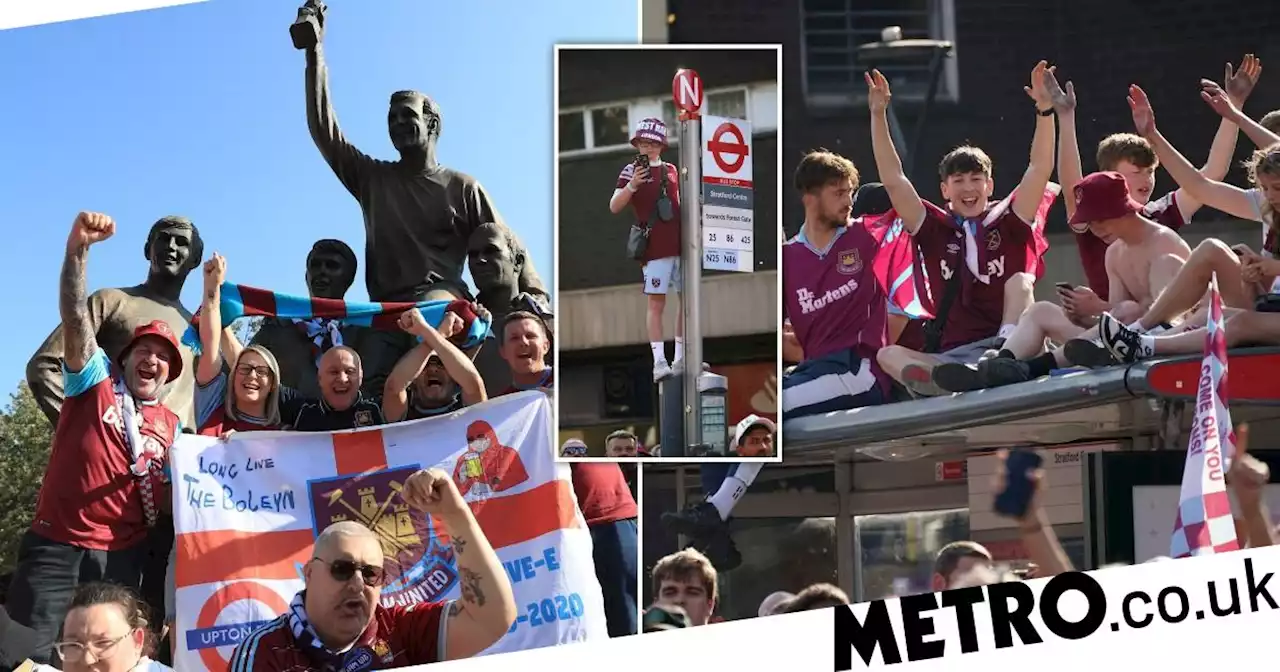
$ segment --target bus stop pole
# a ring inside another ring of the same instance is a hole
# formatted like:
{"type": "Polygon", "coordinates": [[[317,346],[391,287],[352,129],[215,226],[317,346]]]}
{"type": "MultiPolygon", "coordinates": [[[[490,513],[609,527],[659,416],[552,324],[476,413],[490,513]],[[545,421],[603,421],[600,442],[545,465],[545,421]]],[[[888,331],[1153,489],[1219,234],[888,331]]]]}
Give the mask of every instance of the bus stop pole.
{"type": "Polygon", "coordinates": [[[681,113],[679,164],[682,226],[681,230],[682,248],[681,259],[683,292],[681,306],[684,318],[684,352],[682,376],[684,408],[684,453],[689,446],[701,444],[701,401],[698,384],[703,361],[701,294],[702,235],[701,228],[701,120],[699,114],[681,113]]]}

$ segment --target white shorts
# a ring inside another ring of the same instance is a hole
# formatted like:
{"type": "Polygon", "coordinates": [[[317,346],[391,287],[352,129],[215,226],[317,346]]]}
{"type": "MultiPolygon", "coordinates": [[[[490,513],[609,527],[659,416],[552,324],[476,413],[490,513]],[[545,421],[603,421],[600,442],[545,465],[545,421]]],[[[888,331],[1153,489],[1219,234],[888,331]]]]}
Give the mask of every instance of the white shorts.
{"type": "Polygon", "coordinates": [[[655,259],[645,263],[643,267],[644,285],[644,293],[651,295],[667,295],[673,290],[678,293],[682,291],[682,277],[681,260],[679,256],[655,259]]]}

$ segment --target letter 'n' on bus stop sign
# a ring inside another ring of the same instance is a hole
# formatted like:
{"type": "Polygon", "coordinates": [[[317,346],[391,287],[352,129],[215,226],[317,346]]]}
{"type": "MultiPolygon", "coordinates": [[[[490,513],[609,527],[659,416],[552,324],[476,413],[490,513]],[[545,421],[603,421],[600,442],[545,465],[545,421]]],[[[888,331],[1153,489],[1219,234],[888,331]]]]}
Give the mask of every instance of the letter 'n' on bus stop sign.
{"type": "Polygon", "coordinates": [[[698,118],[703,102],[703,84],[696,71],[689,69],[679,69],[673,79],[673,102],[677,111],[687,118],[698,118]]]}

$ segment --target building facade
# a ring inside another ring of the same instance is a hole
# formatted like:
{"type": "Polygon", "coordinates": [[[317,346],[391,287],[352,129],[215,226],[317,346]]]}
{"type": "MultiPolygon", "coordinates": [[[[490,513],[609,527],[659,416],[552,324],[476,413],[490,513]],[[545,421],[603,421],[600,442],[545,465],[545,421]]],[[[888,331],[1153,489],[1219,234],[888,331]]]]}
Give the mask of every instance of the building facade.
{"type": "MultiPolygon", "coordinates": [[[[640,265],[623,255],[633,216],[629,210],[614,216],[607,207],[621,169],[635,153],[628,140],[637,120],[660,117],[667,123],[671,146],[662,158],[678,164],[678,124],[672,100],[672,78],[679,68],[693,68],[705,83],[704,114],[744,119],[752,123],[754,201],[755,267],[752,273],[704,273],[702,288],[704,358],[714,371],[730,378],[729,422],[753,412],[775,418],[778,350],[778,162],[779,122],[776,50],[651,50],[563,50],[559,51],[557,256],[560,440],[582,438],[596,455],[603,450],[604,437],[616,429],[630,429],[649,447],[657,441],[657,399],[646,329],[640,265]]],[[[664,332],[672,335],[677,304],[668,304],[664,332]]]]}
{"type": "MultiPolygon", "coordinates": [[[[995,161],[996,195],[1007,194],[1024,171],[1035,118],[1023,87],[1036,60],[1049,59],[1063,82],[1073,80],[1079,101],[1079,137],[1085,171],[1094,170],[1093,149],[1104,136],[1134,129],[1125,98],[1128,85],[1137,82],[1151,95],[1162,132],[1195,163],[1204,161],[1219,118],[1197,98],[1200,77],[1221,78],[1224,64],[1252,52],[1266,63],[1280,58],[1269,28],[1280,20],[1280,6],[1260,7],[1244,21],[1206,0],[1175,0],[1161,4],[1104,0],[756,0],[643,0],[641,24],[645,43],[781,43],[784,51],[782,172],[785,176],[806,151],[822,146],[849,156],[862,171],[864,183],[876,180],[858,45],[878,41],[883,27],[902,26],[904,37],[953,41],[955,51],[941,72],[937,100],[929,111],[910,175],[924,198],[938,199],[937,159],[965,141],[983,147],[995,161]]],[[[832,581],[860,601],[921,589],[936,550],[951,540],[969,538],[985,543],[1001,560],[1018,561],[1027,557],[1008,521],[990,514],[992,457],[938,447],[938,456],[897,462],[873,460],[848,450],[794,451],[783,441],[784,465],[765,469],[730,521],[745,563],[720,579],[722,617],[753,617],[761,599],[774,590],[798,590],[817,580],[832,581]]],[[[1098,477],[1085,466],[1091,453],[1119,453],[1153,461],[1172,458],[1159,487],[1177,487],[1183,457],[1175,451],[1158,451],[1156,431],[1131,419],[1133,402],[1057,417],[971,430],[995,445],[1039,445],[1061,456],[1051,477],[1054,527],[1078,567],[1097,567],[1086,559],[1090,523],[1083,487],[1098,477]],[[1108,426],[1125,439],[1084,441],[1074,425],[1108,426]],[[1061,434],[1061,443],[1033,438],[1040,432],[1061,434]]],[[[643,504],[647,521],[702,497],[697,466],[645,465],[643,504]]],[[[915,133],[928,83],[924,64],[881,65],[893,85],[895,110],[909,139],[915,133]]],[[[1051,298],[1054,281],[1080,283],[1084,278],[1061,205],[1054,206],[1049,227],[1051,245],[1041,298],[1051,298]]],[[[1183,233],[1192,246],[1207,236],[1258,246],[1258,224],[1238,222],[1206,207],[1183,233]]],[[[658,525],[645,525],[644,566],[679,548],[679,540],[658,525]]],[[[1280,106],[1280,92],[1268,70],[1244,110],[1255,119],[1280,106]]],[[[802,210],[798,197],[783,189],[783,225],[793,234],[802,210]]],[[[1240,164],[1254,148],[1241,136],[1228,182],[1246,184],[1240,164]]],[[[1156,197],[1176,186],[1163,170],[1157,176],[1156,197]]],[[[1130,510],[1130,537],[1138,537],[1137,513],[1130,510]]],[[[1248,409],[1233,409],[1238,423],[1248,409]]],[[[1155,472],[1147,465],[1133,473],[1155,472]]]]}

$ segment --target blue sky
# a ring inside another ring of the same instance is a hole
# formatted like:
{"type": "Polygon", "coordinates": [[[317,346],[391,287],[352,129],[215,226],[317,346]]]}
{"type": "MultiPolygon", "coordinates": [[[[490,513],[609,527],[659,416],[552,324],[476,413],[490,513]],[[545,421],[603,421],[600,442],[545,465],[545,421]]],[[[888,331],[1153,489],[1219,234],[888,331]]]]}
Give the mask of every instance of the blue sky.
{"type": "MultiPolygon", "coordinates": [[[[23,376],[26,361],[57,322],[57,279],[69,226],[80,209],[107,212],[117,220],[117,236],[90,252],[89,288],[135,285],[146,277],[142,248],[149,225],[164,214],[185,214],[199,226],[208,252],[227,256],[230,281],[305,295],[304,260],[312,242],[320,238],[343,238],[361,257],[361,272],[347,298],[364,299],[363,227],[358,205],[336,180],[310,140],[304,117],[303,54],[293,49],[287,32],[301,0],[212,0],[206,3],[0,32],[0,90],[5,101],[0,107],[0,227],[8,238],[0,247],[0,275],[6,287],[0,354],[0,393],[8,393],[23,376]]],[[[384,121],[390,92],[416,88],[434,97],[444,109],[440,161],[480,179],[528,248],[547,285],[552,284],[552,45],[558,42],[633,42],[637,39],[636,0],[552,0],[526,12],[513,0],[342,0],[329,3],[326,48],[335,105],[343,131],[362,151],[383,158],[395,158],[384,121]]],[[[190,310],[197,305],[201,278],[190,275],[182,297],[190,310]]]]}

